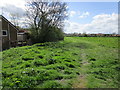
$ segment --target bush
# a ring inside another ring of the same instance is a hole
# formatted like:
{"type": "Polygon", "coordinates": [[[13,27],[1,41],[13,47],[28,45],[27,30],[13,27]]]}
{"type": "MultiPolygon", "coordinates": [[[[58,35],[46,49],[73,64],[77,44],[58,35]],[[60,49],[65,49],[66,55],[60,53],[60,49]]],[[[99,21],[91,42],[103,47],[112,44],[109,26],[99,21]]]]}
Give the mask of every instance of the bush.
{"type": "Polygon", "coordinates": [[[61,40],[64,40],[64,35],[62,30],[58,28],[54,27],[51,27],[47,30],[41,30],[43,29],[39,30],[36,32],[37,31],[33,28],[32,27],[31,34],[31,40],[33,44],[36,43],[40,43],[49,42],[53,42],[61,40]],[[37,32],[39,31],[39,33],[37,32]]]}

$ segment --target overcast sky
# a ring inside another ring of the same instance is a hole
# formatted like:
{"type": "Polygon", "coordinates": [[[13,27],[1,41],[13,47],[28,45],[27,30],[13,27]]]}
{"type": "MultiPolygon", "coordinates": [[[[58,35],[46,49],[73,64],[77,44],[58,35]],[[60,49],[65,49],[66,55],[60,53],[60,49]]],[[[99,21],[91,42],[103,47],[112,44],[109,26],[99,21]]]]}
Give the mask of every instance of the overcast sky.
{"type": "MultiPolygon", "coordinates": [[[[72,1],[72,2],[67,2],[69,11],[68,12],[69,17],[65,22],[65,26],[64,31],[67,33],[75,33],[73,32],[80,33],[85,33],[83,32],[90,33],[118,33],[118,0],[110,0],[107,2],[99,2],[101,0],[96,0],[97,1],[97,2],[92,2],[93,1],[96,1],[94,0],[90,0],[92,1],[87,3],[88,0],[84,0],[84,2],[76,2],[80,0],[76,0],[73,2],[73,0],[72,1]],[[115,2],[112,2],[113,1],[115,2]]],[[[4,15],[9,21],[10,19],[10,13],[18,13],[20,16],[19,21],[21,26],[23,26],[24,21],[25,17],[24,18],[25,8],[25,0],[2,0],[0,3],[0,14],[4,15]]]]}

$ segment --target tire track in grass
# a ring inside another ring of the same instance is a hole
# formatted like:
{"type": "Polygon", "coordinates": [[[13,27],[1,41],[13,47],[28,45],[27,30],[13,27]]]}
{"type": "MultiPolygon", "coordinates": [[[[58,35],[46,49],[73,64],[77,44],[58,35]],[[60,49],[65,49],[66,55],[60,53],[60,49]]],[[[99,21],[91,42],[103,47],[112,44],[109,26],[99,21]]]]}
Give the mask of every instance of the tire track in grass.
{"type": "Polygon", "coordinates": [[[81,51],[81,55],[80,55],[82,60],[81,65],[80,73],[81,73],[76,79],[73,85],[73,88],[87,88],[87,75],[88,67],[87,67],[89,64],[87,60],[87,57],[85,52],[83,48],[81,51]]]}

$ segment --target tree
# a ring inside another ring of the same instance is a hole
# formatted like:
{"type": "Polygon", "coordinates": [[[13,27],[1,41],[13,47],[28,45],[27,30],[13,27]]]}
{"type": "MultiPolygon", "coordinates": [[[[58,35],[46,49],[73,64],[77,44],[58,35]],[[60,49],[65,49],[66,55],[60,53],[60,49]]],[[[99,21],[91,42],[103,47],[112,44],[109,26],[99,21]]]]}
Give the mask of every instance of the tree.
{"type": "Polygon", "coordinates": [[[19,27],[19,23],[18,18],[19,20],[20,16],[18,13],[12,13],[8,14],[10,15],[11,22],[16,26],[19,27]]]}
{"type": "MultiPolygon", "coordinates": [[[[46,39],[50,39],[49,35],[47,35],[52,33],[52,34],[56,40],[53,41],[59,40],[58,38],[59,36],[57,35],[59,31],[60,35],[61,34],[63,30],[64,24],[64,22],[62,22],[66,19],[67,15],[66,17],[67,8],[67,4],[63,2],[44,2],[44,0],[31,0],[27,2],[27,8],[26,13],[27,11],[28,22],[31,27],[31,32],[33,40],[34,38],[35,43],[38,42],[44,42],[49,41],[46,39]]],[[[51,41],[53,40],[48,40],[51,41]]]]}

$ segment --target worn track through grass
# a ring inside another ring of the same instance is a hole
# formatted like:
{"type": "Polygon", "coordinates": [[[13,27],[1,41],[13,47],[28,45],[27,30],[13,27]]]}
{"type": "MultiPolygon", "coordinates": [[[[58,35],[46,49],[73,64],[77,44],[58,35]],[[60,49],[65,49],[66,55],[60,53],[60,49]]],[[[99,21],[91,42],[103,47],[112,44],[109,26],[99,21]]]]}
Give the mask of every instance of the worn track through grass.
{"type": "Polygon", "coordinates": [[[81,66],[81,70],[79,71],[82,73],[78,76],[76,80],[78,80],[73,84],[73,88],[87,88],[87,73],[88,67],[87,69],[88,64],[89,64],[87,60],[86,53],[85,54],[84,50],[82,50],[81,55],[80,55],[82,59],[81,66]]]}

